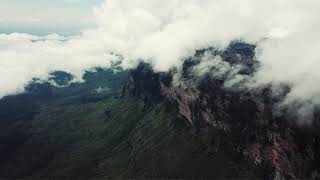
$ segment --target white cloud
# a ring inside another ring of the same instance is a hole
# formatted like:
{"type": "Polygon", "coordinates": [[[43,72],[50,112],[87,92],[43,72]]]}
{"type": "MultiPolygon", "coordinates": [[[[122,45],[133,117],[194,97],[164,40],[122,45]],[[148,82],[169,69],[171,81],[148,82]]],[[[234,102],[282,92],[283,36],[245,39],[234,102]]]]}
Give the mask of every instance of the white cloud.
{"type": "Polygon", "coordinates": [[[46,41],[31,41],[40,37],[18,34],[2,35],[0,43],[0,54],[1,58],[0,65],[1,87],[0,96],[22,90],[24,85],[34,76],[47,77],[48,72],[56,69],[65,70],[72,72],[80,76],[84,69],[98,65],[108,65],[108,58],[106,54],[111,51],[124,57],[123,67],[131,67],[138,63],[137,59],[143,59],[153,64],[156,70],[165,71],[171,67],[181,64],[181,60],[185,57],[193,54],[196,49],[212,46],[223,49],[231,40],[240,39],[250,42],[260,42],[258,46],[259,52],[256,58],[263,64],[255,78],[256,85],[288,83],[292,86],[292,91],[284,102],[285,105],[294,102],[304,103],[309,102],[317,107],[320,103],[320,86],[316,84],[320,79],[319,69],[320,65],[320,55],[316,52],[320,46],[319,40],[320,36],[320,2],[316,0],[301,1],[297,0],[173,0],[168,3],[158,0],[106,0],[95,12],[98,25],[97,29],[83,32],[79,37],[63,42],[51,39],[46,41]]]}
{"type": "Polygon", "coordinates": [[[65,39],[65,37],[61,37],[57,35],[49,35],[46,37],[39,37],[26,34],[16,34],[5,35],[5,34],[0,35],[0,55],[1,59],[0,64],[0,86],[2,87],[0,90],[0,96],[17,93],[24,90],[24,86],[32,80],[32,78],[37,77],[43,79],[47,79],[49,73],[55,70],[62,70],[70,72],[76,76],[77,80],[81,80],[83,74],[85,70],[98,66],[109,67],[109,58],[113,58],[106,54],[104,48],[94,42],[86,41],[86,39],[76,38],[66,41],[60,41],[65,39]]]}

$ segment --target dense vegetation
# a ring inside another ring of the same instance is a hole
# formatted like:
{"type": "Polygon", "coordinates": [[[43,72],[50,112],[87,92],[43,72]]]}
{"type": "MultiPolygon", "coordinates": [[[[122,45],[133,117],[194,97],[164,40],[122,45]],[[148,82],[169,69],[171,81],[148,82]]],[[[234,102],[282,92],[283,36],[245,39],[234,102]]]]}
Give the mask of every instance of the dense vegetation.
{"type": "MultiPolygon", "coordinates": [[[[177,115],[176,109],[166,102],[162,102],[151,106],[145,104],[143,100],[135,97],[119,98],[128,73],[123,71],[115,74],[111,71],[98,69],[96,72],[89,72],[83,77],[87,82],[58,88],[48,83],[37,83],[36,81],[26,88],[27,92],[23,94],[3,98],[0,103],[0,178],[16,179],[21,178],[42,179],[46,178],[63,179],[118,178],[193,178],[197,179],[202,178],[243,177],[248,176],[243,169],[244,165],[236,162],[224,152],[215,150],[193,134],[186,120],[177,115]]],[[[52,81],[61,86],[65,86],[72,79],[71,75],[61,72],[54,72],[52,81]]]]}

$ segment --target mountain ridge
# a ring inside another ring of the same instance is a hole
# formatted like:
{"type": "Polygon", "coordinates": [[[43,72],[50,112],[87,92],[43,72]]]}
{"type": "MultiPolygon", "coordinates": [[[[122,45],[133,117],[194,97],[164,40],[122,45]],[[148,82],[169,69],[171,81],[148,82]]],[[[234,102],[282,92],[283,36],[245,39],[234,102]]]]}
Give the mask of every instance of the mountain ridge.
{"type": "Polygon", "coordinates": [[[287,115],[274,116],[274,105],[279,99],[275,98],[268,87],[252,90],[227,88],[224,83],[229,80],[227,76],[213,76],[212,72],[216,70],[214,66],[209,66],[200,78],[194,71],[202,62],[205,55],[219,55],[218,64],[237,67],[236,72],[244,77],[251,76],[259,66],[254,59],[254,46],[243,43],[234,43],[224,53],[211,48],[197,51],[194,56],[185,60],[181,69],[173,69],[168,72],[154,72],[151,65],[142,63],[129,72],[123,71],[115,73],[111,70],[98,69],[94,72],[86,72],[84,83],[68,83],[73,80],[71,74],[60,72],[53,73],[50,80],[61,86],[53,86],[51,82],[34,82],[28,86],[25,93],[0,99],[0,179],[136,179],[162,179],[263,179],[268,180],[319,179],[320,141],[319,126],[316,120],[312,127],[300,127],[287,115]]]}
{"type": "MultiPolygon", "coordinates": [[[[223,149],[229,149],[231,152],[239,155],[244,159],[248,161],[254,174],[263,179],[315,179],[319,178],[319,167],[318,163],[320,156],[319,152],[320,144],[320,137],[317,131],[318,127],[316,122],[311,126],[300,127],[290,116],[283,115],[281,116],[274,116],[275,99],[271,95],[270,89],[266,88],[255,90],[234,90],[223,87],[225,80],[209,76],[206,76],[202,79],[193,78],[190,70],[198,64],[196,54],[195,57],[196,61],[185,61],[183,71],[184,81],[176,86],[173,81],[176,72],[162,73],[158,73],[153,71],[150,65],[142,63],[131,74],[127,82],[123,92],[124,96],[134,95],[143,99],[150,104],[159,99],[164,99],[171,102],[182,116],[187,119],[192,127],[195,134],[206,139],[207,143],[211,146],[223,149]],[[142,81],[145,79],[149,79],[149,81],[142,81]]],[[[239,62],[234,59],[239,51],[246,55],[244,65],[251,64],[244,73],[249,75],[254,72],[254,63],[253,56],[247,54],[253,54],[253,48],[246,47],[235,49],[231,46],[227,57],[234,57],[230,59],[227,58],[223,60],[232,63],[239,62]]]]}

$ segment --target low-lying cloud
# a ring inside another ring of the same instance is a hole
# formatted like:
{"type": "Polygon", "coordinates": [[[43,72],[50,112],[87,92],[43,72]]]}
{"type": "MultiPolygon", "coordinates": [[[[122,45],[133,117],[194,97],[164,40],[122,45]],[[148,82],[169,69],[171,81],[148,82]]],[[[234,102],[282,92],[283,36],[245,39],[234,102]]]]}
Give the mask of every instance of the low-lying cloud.
{"type": "Polygon", "coordinates": [[[84,31],[77,37],[63,37],[56,35],[51,35],[47,37],[39,37],[26,34],[0,34],[0,97],[23,91],[25,85],[35,77],[47,79],[49,73],[55,70],[62,70],[74,74],[79,81],[84,71],[96,66],[109,67],[111,62],[115,60],[121,55],[123,68],[134,67],[141,60],[151,63],[156,71],[166,71],[175,66],[180,66],[184,58],[193,55],[197,49],[212,47],[223,50],[232,40],[240,40],[257,45],[256,59],[261,62],[261,66],[254,78],[254,86],[272,85],[276,87],[281,84],[288,84],[292,89],[283,102],[282,106],[287,106],[293,103],[298,104],[301,111],[308,112],[320,104],[320,76],[320,56],[317,51],[320,46],[320,12],[320,2],[316,0],[303,1],[299,0],[175,0],[168,2],[157,0],[106,0],[102,5],[94,10],[96,16],[97,28],[84,31]]]}
{"type": "Polygon", "coordinates": [[[16,33],[8,35],[4,34],[0,35],[0,55],[1,59],[0,62],[0,97],[7,95],[18,93],[24,91],[24,87],[34,78],[39,78],[43,80],[48,79],[50,73],[56,70],[62,70],[73,74],[78,81],[82,81],[82,76],[86,70],[97,66],[106,67],[109,65],[111,58],[99,44],[94,44],[94,41],[88,41],[88,42],[80,37],[74,37],[70,40],[57,35],[50,35],[46,37],[39,37],[26,34],[14,34],[16,33]]]}

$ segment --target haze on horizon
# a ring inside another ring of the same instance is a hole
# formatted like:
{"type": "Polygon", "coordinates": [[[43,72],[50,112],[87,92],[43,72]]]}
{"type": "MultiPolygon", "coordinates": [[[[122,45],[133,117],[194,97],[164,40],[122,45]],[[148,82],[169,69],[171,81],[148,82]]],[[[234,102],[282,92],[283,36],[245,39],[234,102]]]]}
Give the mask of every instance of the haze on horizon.
{"type": "Polygon", "coordinates": [[[25,33],[37,35],[46,35],[51,33],[55,33],[65,35],[71,35],[78,34],[81,30],[95,27],[95,23],[93,13],[93,7],[100,5],[103,0],[29,0],[0,0],[0,33],[15,33],[13,32],[25,33]]]}

